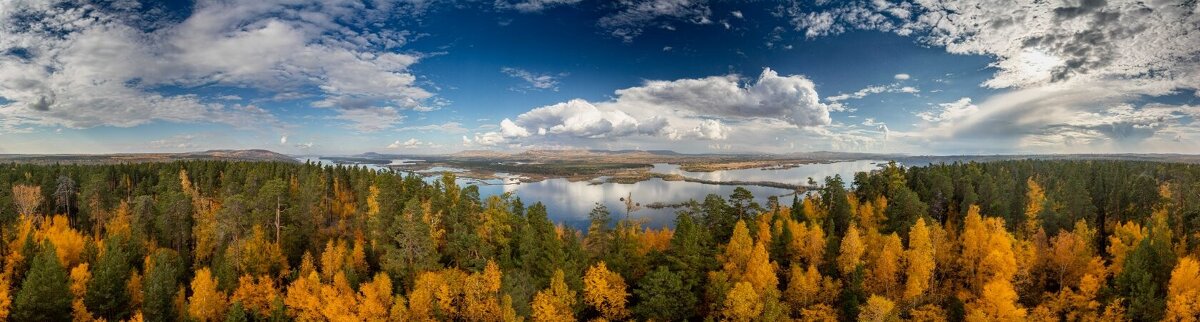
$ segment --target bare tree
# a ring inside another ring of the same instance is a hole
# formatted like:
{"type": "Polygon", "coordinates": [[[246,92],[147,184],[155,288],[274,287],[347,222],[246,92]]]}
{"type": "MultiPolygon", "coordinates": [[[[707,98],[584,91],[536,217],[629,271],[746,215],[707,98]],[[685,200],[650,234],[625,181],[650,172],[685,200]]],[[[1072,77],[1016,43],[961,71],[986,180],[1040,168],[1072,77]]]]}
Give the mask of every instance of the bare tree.
{"type": "Polygon", "coordinates": [[[41,215],[37,213],[37,209],[41,203],[43,198],[40,186],[24,185],[15,185],[12,187],[13,195],[13,202],[19,215],[25,215],[34,216],[35,222],[39,221],[41,215]]]}
{"type": "Polygon", "coordinates": [[[625,197],[619,199],[624,203],[626,210],[625,219],[628,220],[631,213],[637,211],[641,209],[640,203],[634,201],[631,192],[625,197]]]}
{"type": "Polygon", "coordinates": [[[71,206],[71,198],[76,194],[76,184],[74,180],[65,175],[61,175],[56,179],[57,187],[54,193],[55,203],[56,203],[55,212],[58,213],[65,213],[69,218],[73,218],[70,215],[71,206]]]}

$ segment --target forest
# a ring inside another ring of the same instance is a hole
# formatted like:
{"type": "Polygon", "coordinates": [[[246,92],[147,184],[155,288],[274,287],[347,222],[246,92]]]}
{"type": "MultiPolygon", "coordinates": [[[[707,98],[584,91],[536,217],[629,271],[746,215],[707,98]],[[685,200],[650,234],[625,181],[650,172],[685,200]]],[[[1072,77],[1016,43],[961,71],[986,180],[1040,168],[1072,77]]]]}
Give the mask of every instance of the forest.
{"type": "Polygon", "coordinates": [[[1054,321],[1197,321],[1200,305],[1200,166],[1160,162],[1022,160],[904,167],[893,163],[850,178],[823,178],[811,193],[760,202],[743,188],[728,196],[701,196],[680,208],[672,227],[647,227],[636,219],[635,194],[624,210],[595,206],[586,228],[556,224],[541,203],[527,204],[510,195],[481,197],[476,186],[459,186],[451,173],[434,180],[357,167],[271,162],[188,161],[107,165],[0,165],[0,318],[16,321],[578,321],[1054,321]]]}

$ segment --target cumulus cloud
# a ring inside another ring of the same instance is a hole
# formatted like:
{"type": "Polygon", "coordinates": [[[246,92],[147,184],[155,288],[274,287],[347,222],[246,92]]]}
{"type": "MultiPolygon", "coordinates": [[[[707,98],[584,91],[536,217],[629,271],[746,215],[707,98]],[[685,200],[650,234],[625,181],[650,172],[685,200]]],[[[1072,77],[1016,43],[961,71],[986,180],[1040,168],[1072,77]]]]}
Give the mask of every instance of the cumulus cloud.
{"type": "Polygon", "coordinates": [[[911,76],[909,74],[903,73],[899,73],[901,74],[896,74],[894,75],[894,79],[899,80],[906,80],[910,79],[911,76]]]}
{"type": "MultiPolygon", "coordinates": [[[[381,6],[366,6],[355,1],[331,2],[311,0],[273,1],[198,1],[187,17],[166,17],[157,3],[126,2],[121,5],[72,1],[16,1],[6,3],[0,11],[0,93],[10,108],[0,109],[0,117],[37,125],[82,128],[104,125],[126,127],[154,121],[236,123],[277,123],[268,111],[208,103],[193,95],[160,93],[156,87],[230,86],[280,93],[316,89],[320,107],[352,108],[344,102],[369,102],[371,106],[424,109],[433,94],[416,85],[416,77],[407,69],[421,58],[416,54],[400,54],[393,50],[406,43],[407,32],[370,28],[373,24],[392,15],[381,6]]],[[[235,99],[227,94],[217,100],[235,99]]]]}
{"type": "Polygon", "coordinates": [[[657,27],[671,29],[671,22],[681,22],[697,24],[711,24],[711,10],[705,0],[621,0],[615,2],[619,10],[600,19],[598,25],[609,32],[613,36],[629,42],[644,32],[644,28],[657,27]]]}
{"type": "Polygon", "coordinates": [[[489,146],[520,143],[585,145],[613,138],[624,138],[654,144],[686,139],[709,140],[725,140],[734,135],[765,135],[798,129],[822,127],[831,124],[828,107],[821,102],[812,82],[801,75],[782,76],[770,69],[764,69],[758,78],[747,79],[734,75],[665,81],[651,80],[639,86],[616,90],[614,100],[595,102],[577,99],[532,109],[513,118],[505,118],[494,131],[478,133],[468,143],[489,146]]]}
{"type": "Polygon", "coordinates": [[[782,76],[766,67],[756,80],[743,84],[738,75],[716,76],[697,79],[684,79],[672,81],[649,81],[641,86],[616,91],[618,98],[616,103],[621,105],[659,110],[677,110],[688,114],[740,118],[770,118],[782,120],[800,127],[829,125],[830,120],[828,107],[820,102],[813,82],[801,75],[782,76]]]}
{"type": "Polygon", "coordinates": [[[702,121],[692,132],[698,139],[713,140],[725,140],[729,135],[729,128],[722,125],[719,121],[710,119],[702,121]]]}
{"type": "Polygon", "coordinates": [[[540,74],[517,68],[503,67],[501,72],[511,77],[519,79],[525,82],[522,86],[510,88],[512,90],[522,92],[530,90],[550,90],[557,91],[560,77],[565,76],[565,74],[552,75],[550,74],[540,74]]]}

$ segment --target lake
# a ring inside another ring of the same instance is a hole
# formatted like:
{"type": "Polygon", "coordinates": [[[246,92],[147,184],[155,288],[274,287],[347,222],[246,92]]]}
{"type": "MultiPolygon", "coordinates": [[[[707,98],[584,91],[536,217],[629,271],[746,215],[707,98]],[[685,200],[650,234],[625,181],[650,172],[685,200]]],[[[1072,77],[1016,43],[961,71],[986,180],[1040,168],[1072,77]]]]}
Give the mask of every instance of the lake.
{"type": "MultiPolygon", "coordinates": [[[[605,204],[615,218],[623,218],[625,209],[620,199],[631,194],[634,200],[642,204],[642,209],[631,214],[631,218],[643,220],[647,226],[656,227],[672,226],[677,209],[669,207],[654,209],[645,206],[652,203],[677,204],[693,199],[701,201],[709,194],[716,194],[727,198],[737,186],[680,181],[666,181],[658,178],[627,184],[605,182],[605,178],[572,182],[564,178],[549,179],[536,182],[519,182],[515,176],[499,173],[500,179],[483,180],[459,177],[456,182],[461,186],[478,185],[481,198],[510,192],[521,199],[527,206],[539,201],[545,205],[551,219],[578,228],[586,228],[589,212],[598,204],[605,204]]],[[[762,168],[700,172],[681,171],[676,164],[655,164],[651,171],[656,173],[677,174],[687,177],[716,181],[769,181],[796,184],[805,184],[810,176],[819,182],[825,177],[839,174],[849,183],[856,172],[873,170],[887,161],[869,160],[803,164],[787,169],[762,168]]],[[[769,196],[780,196],[781,202],[790,203],[793,190],[758,186],[743,186],[753,193],[757,202],[765,206],[769,196]]],[[[463,169],[440,168],[435,171],[420,171],[427,181],[439,180],[440,176],[433,174],[439,171],[459,172],[463,169]]],[[[373,169],[382,169],[377,166],[368,166],[373,169]]]]}

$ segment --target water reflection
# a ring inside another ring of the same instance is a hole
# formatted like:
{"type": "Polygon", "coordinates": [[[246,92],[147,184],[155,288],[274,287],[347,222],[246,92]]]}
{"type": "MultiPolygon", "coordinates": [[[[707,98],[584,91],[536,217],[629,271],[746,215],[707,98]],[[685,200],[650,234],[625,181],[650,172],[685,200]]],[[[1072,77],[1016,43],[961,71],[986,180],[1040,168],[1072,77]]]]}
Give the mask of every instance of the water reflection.
{"type": "Polygon", "coordinates": [[[840,175],[846,183],[850,183],[855,173],[873,170],[887,161],[869,160],[860,160],[856,161],[850,161],[827,163],[800,164],[788,169],[759,168],[715,171],[709,172],[691,172],[681,170],[679,165],[671,164],[655,164],[651,172],[670,174],[677,174],[687,177],[716,181],[765,181],[795,184],[806,184],[809,176],[821,184],[823,178],[827,176],[840,175]]]}
{"type": "MultiPolygon", "coordinates": [[[[549,179],[531,183],[519,181],[519,176],[497,172],[497,179],[478,179],[459,177],[456,181],[459,186],[478,185],[481,198],[510,192],[521,199],[527,206],[539,201],[545,205],[551,220],[579,228],[586,228],[588,212],[598,203],[606,205],[615,218],[623,218],[625,209],[619,198],[629,195],[643,205],[642,209],[631,214],[630,218],[643,220],[650,227],[672,226],[677,209],[669,207],[655,209],[644,206],[654,203],[671,205],[693,200],[701,201],[709,194],[716,194],[727,198],[736,187],[728,185],[717,185],[680,181],[666,181],[656,178],[630,184],[604,182],[605,178],[573,182],[563,178],[549,179]]],[[[716,181],[767,181],[804,184],[810,176],[819,181],[826,176],[840,174],[849,184],[855,172],[872,170],[884,162],[865,160],[818,164],[803,164],[787,169],[749,169],[706,172],[690,172],[680,170],[678,165],[668,164],[656,164],[652,171],[716,181]]],[[[781,196],[781,202],[789,203],[792,190],[757,186],[744,186],[754,194],[756,201],[765,206],[769,196],[781,196]]],[[[460,172],[464,169],[436,167],[430,171],[417,172],[428,182],[440,180],[439,171],[460,172]]],[[[311,158],[306,160],[326,164],[331,162],[311,158]]],[[[384,167],[369,165],[370,169],[384,169],[384,167]]]]}

